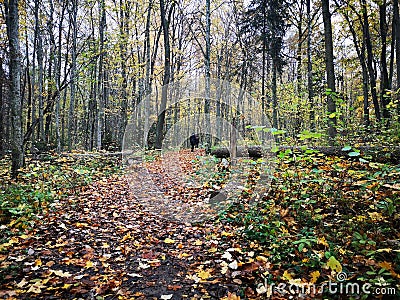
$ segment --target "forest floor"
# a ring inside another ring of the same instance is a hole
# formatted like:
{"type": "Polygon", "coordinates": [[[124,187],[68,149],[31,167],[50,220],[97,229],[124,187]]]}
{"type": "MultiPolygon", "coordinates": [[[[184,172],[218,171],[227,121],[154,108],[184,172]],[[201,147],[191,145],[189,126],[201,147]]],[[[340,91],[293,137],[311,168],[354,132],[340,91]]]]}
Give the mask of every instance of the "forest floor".
{"type": "MultiPolygon", "coordinates": [[[[383,298],[375,292],[377,287],[385,289],[386,293],[399,292],[400,254],[399,232],[400,216],[400,167],[315,155],[300,158],[293,155],[282,156],[276,167],[269,192],[260,202],[252,206],[248,204],[251,185],[243,190],[240,201],[233,202],[218,214],[211,211],[199,220],[190,208],[212,195],[223,185],[228,173],[224,162],[216,161],[205,169],[209,180],[192,187],[184,187],[181,180],[202,172],[204,154],[200,149],[193,153],[183,150],[173,154],[168,162],[152,154],[129,171],[122,172],[115,167],[115,160],[100,166],[99,159],[56,157],[46,163],[31,161],[19,184],[13,186],[3,172],[2,215],[0,250],[0,297],[7,299],[287,299],[288,297],[318,299],[349,299],[350,295],[325,290],[291,294],[288,289],[275,290],[270,287],[282,283],[299,287],[310,285],[323,286],[330,282],[352,282],[361,285],[370,284],[375,287],[371,292],[374,298],[383,298]],[[173,160],[180,168],[168,168],[173,160]],[[11,198],[19,201],[17,206],[11,206],[11,198]],[[34,222],[27,216],[26,211],[35,216],[34,222]]],[[[355,299],[365,299],[371,295],[354,292],[351,296],[355,299]]],[[[252,182],[259,180],[258,172],[251,172],[252,182]]]]}

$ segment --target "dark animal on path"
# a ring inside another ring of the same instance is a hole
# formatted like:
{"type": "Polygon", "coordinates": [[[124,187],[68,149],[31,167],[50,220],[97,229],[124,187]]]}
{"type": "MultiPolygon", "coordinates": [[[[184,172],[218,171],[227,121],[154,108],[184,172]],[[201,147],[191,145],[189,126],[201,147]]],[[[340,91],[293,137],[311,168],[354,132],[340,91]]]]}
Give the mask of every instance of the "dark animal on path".
{"type": "Polygon", "coordinates": [[[199,138],[194,132],[190,137],[191,150],[192,152],[194,151],[194,147],[198,148],[199,142],[199,138]]]}

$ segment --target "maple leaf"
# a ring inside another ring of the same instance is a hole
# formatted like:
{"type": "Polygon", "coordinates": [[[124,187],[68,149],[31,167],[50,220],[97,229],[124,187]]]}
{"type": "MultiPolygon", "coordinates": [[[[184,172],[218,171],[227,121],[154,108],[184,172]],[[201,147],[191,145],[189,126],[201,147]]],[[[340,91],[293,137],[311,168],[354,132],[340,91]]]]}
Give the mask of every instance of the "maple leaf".
{"type": "Polygon", "coordinates": [[[310,283],[312,284],[316,283],[320,275],[320,273],[318,270],[316,271],[311,272],[310,277],[311,275],[311,278],[310,283]]]}
{"type": "Polygon", "coordinates": [[[200,272],[196,273],[198,277],[204,280],[206,280],[211,276],[210,271],[206,271],[202,270],[200,272]]]}
{"type": "Polygon", "coordinates": [[[333,256],[332,256],[328,259],[327,266],[327,267],[331,269],[332,271],[337,272],[342,272],[342,267],[339,261],[333,256]]]}
{"type": "Polygon", "coordinates": [[[322,245],[326,247],[329,247],[329,245],[326,240],[324,236],[320,238],[318,238],[317,243],[322,245]]]}
{"type": "Polygon", "coordinates": [[[203,242],[202,241],[198,239],[198,241],[197,239],[194,243],[194,245],[199,246],[203,244],[203,242]]]}
{"type": "Polygon", "coordinates": [[[94,265],[92,261],[87,261],[84,267],[85,268],[87,269],[95,267],[94,266],[94,265]]]}
{"type": "Polygon", "coordinates": [[[285,280],[289,280],[288,281],[293,279],[292,273],[291,275],[287,270],[285,270],[283,275],[282,276],[285,280]]]}

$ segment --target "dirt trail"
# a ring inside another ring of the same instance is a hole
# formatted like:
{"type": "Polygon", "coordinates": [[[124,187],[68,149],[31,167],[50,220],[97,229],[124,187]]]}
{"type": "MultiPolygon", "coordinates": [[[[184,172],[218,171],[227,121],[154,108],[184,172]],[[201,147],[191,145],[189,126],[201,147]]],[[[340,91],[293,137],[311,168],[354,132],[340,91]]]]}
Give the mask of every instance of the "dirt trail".
{"type": "Polygon", "coordinates": [[[147,181],[144,173],[140,170],[128,176],[120,177],[115,176],[88,186],[77,196],[70,197],[55,204],[55,210],[42,217],[32,233],[18,239],[11,249],[7,259],[2,262],[2,270],[8,270],[6,274],[1,274],[4,278],[0,290],[0,296],[22,299],[198,299],[202,298],[219,299],[238,289],[221,269],[221,249],[233,247],[229,234],[221,235],[223,228],[207,222],[197,226],[191,224],[172,221],[160,215],[148,212],[147,204],[162,199],[163,194],[147,181]]]}

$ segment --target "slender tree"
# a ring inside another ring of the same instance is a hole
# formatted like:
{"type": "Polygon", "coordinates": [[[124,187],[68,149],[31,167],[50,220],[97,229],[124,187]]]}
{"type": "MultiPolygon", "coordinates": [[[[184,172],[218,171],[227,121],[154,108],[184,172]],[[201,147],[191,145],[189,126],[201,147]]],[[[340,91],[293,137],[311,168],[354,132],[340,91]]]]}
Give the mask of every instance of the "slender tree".
{"type": "Polygon", "coordinates": [[[369,20],[367,8],[367,4],[366,0],[361,0],[362,9],[361,9],[363,20],[363,38],[365,42],[367,53],[367,65],[370,82],[370,86],[371,94],[375,112],[375,116],[378,122],[381,120],[381,116],[376,87],[376,75],[373,64],[374,59],[373,55],[373,51],[370,32],[369,20]]]}
{"type": "Polygon", "coordinates": [[[23,138],[22,125],[21,88],[21,65],[20,54],[19,27],[19,21],[18,0],[5,0],[7,35],[8,37],[9,51],[10,87],[9,96],[11,108],[11,120],[12,132],[11,130],[12,138],[11,143],[12,151],[12,165],[11,172],[13,177],[16,178],[18,174],[19,169],[23,167],[24,163],[23,138]]]}
{"type": "MultiPolygon", "coordinates": [[[[168,85],[170,81],[171,63],[171,56],[169,32],[169,26],[170,18],[171,14],[167,14],[165,5],[164,0],[160,0],[160,11],[164,42],[164,68],[163,83],[161,99],[160,108],[157,121],[156,130],[156,134],[155,149],[162,149],[163,133],[164,125],[165,121],[167,100],[168,92],[168,85]]],[[[170,7],[170,11],[171,13],[174,7],[174,3],[173,2],[170,7]]]]}
{"type": "Polygon", "coordinates": [[[99,4],[99,13],[100,17],[99,32],[99,52],[98,75],[98,105],[97,128],[97,150],[101,150],[104,132],[105,114],[104,115],[106,92],[105,79],[104,60],[106,55],[104,47],[105,39],[104,35],[106,26],[106,20],[105,1],[101,0],[99,4]]]}
{"type": "Polygon", "coordinates": [[[396,94],[397,102],[398,100],[397,107],[397,111],[399,119],[400,117],[400,25],[399,8],[399,4],[398,0],[393,0],[393,27],[395,44],[396,62],[396,69],[397,81],[395,85],[396,94]]]}
{"type": "Polygon", "coordinates": [[[330,138],[331,144],[336,135],[336,106],[334,96],[336,90],[335,83],[334,62],[333,45],[332,34],[331,15],[329,5],[329,0],[322,0],[322,10],[324,25],[325,51],[326,76],[327,80],[327,86],[329,90],[327,97],[327,104],[329,116],[328,117],[328,134],[330,138]]]}
{"type": "Polygon", "coordinates": [[[77,73],[77,43],[78,27],[77,20],[78,4],[78,0],[73,0],[70,2],[71,6],[69,13],[71,18],[72,34],[71,60],[71,67],[70,100],[68,118],[68,150],[70,151],[72,148],[74,137],[73,135],[75,130],[75,103],[76,91],[77,79],[76,81],[77,73]]]}
{"type": "Polygon", "coordinates": [[[381,43],[380,64],[381,70],[380,91],[381,91],[380,95],[380,99],[382,110],[382,117],[386,119],[390,117],[387,107],[390,101],[390,97],[386,94],[390,89],[389,77],[388,73],[386,57],[387,53],[387,28],[386,13],[387,7],[386,0],[382,0],[379,5],[379,23],[381,43]]]}
{"type": "Polygon", "coordinates": [[[315,130],[315,122],[314,99],[313,79],[312,68],[312,51],[311,47],[312,33],[312,28],[311,5],[311,0],[307,0],[306,7],[307,5],[307,62],[307,84],[308,96],[308,100],[310,107],[310,126],[311,130],[315,130]]]}

